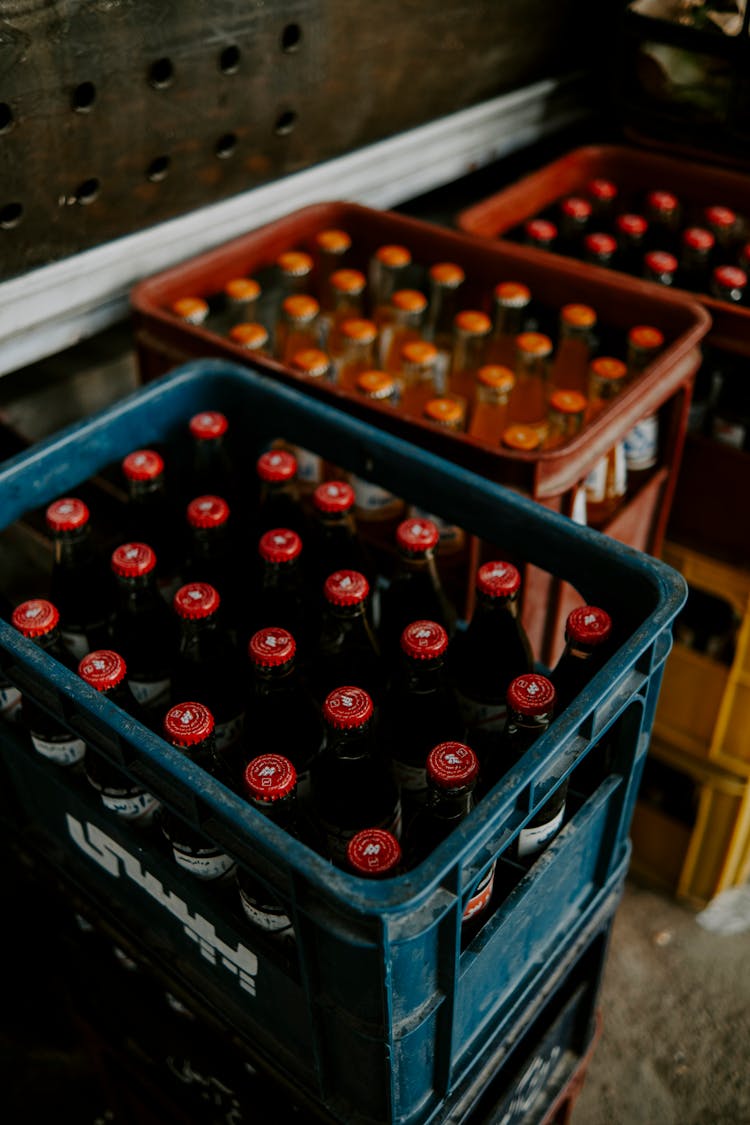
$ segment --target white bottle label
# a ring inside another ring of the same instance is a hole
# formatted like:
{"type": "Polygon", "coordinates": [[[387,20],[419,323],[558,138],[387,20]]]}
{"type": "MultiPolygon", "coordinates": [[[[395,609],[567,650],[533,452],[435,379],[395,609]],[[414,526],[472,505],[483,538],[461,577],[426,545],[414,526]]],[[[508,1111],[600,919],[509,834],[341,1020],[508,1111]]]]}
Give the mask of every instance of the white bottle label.
{"type": "Polygon", "coordinates": [[[6,719],[13,717],[17,711],[21,701],[21,692],[16,688],[10,685],[0,687],[0,714],[6,719]]]}
{"type": "Polygon", "coordinates": [[[494,733],[500,733],[505,725],[507,714],[507,706],[505,702],[482,703],[468,698],[462,693],[457,691],[457,696],[463,720],[467,727],[494,733]]]}
{"type": "Polygon", "coordinates": [[[270,907],[260,908],[257,902],[249,897],[241,889],[240,894],[241,904],[246,915],[253,924],[268,932],[279,933],[292,930],[292,923],[288,916],[281,910],[277,911],[270,907]]]}
{"type": "Polygon", "coordinates": [[[658,415],[654,413],[643,419],[634,426],[624,439],[626,463],[628,471],[639,471],[651,468],[658,462],[658,440],[659,430],[658,415]]]}
{"type": "Polygon", "coordinates": [[[89,651],[89,644],[86,634],[81,632],[67,629],[61,629],[60,634],[63,644],[73,657],[79,660],[86,656],[89,651]]]}
{"type": "Polygon", "coordinates": [[[129,679],[129,686],[137,702],[145,706],[155,707],[161,705],[166,706],[169,700],[171,682],[169,678],[152,682],[142,682],[129,679]]]}
{"type": "Polygon", "coordinates": [[[585,486],[579,485],[575,490],[571,514],[572,521],[585,527],[587,523],[587,503],[586,490],[585,486]]]}
{"type": "Polygon", "coordinates": [[[100,795],[102,803],[108,810],[125,819],[132,820],[143,818],[143,824],[152,819],[160,803],[149,793],[145,791],[139,794],[128,796],[123,795],[113,796],[102,793],[100,795]]]}
{"type": "Polygon", "coordinates": [[[563,804],[558,813],[549,821],[545,824],[522,829],[518,838],[518,858],[523,858],[537,855],[544,847],[547,842],[556,834],[563,820],[565,805],[563,804]]]}
{"type": "Polygon", "coordinates": [[[34,748],[43,756],[61,766],[68,766],[73,765],[83,760],[86,748],[85,744],[82,740],[73,738],[65,741],[53,742],[42,739],[32,733],[31,738],[34,748]]]}
{"type": "Polygon", "coordinates": [[[357,509],[364,517],[383,514],[388,516],[403,503],[395,495],[377,485],[352,474],[349,479],[355,493],[355,505],[357,509]]]}
{"type": "Polygon", "coordinates": [[[299,482],[317,485],[323,481],[323,461],[320,456],[302,447],[294,445],[291,449],[297,461],[299,482]]]}
{"type": "Polygon", "coordinates": [[[627,468],[623,443],[618,443],[613,452],[614,456],[614,462],[612,475],[610,480],[610,468],[608,456],[601,458],[587,476],[585,480],[585,490],[587,504],[601,503],[610,498],[607,487],[611,488],[611,497],[623,496],[626,490],[627,468]]]}
{"type": "Polygon", "coordinates": [[[427,787],[427,777],[425,768],[411,765],[392,759],[392,765],[393,775],[400,788],[408,791],[413,795],[426,793],[427,787]]]}
{"type": "Polygon", "coordinates": [[[224,853],[218,853],[197,855],[179,850],[173,846],[173,854],[176,861],[181,867],[197,878],[208,880],[219,878],[234,867],[234,860],[224,853]]]}
{"type": "Polygon", "coordinates": [[[215,730],[215,742],[217,750],[221,751],[235,744],[240,737],[243,729],[244,717],[244,712],[223,723],[217,724],[215,730]]]}
{"type": "Polygon", "coordinates": [[[485,909],[491,898],[494,882],[496,864],[494,863],[480,881],[468,902],[464,910],[463,917],[463,922],[485,909]]]}

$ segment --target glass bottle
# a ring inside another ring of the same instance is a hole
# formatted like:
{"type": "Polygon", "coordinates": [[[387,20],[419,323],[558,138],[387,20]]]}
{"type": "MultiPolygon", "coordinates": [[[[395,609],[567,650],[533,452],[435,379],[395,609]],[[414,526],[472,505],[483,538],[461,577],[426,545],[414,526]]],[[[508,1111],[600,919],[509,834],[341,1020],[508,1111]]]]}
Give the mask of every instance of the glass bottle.
{"type": "Polygon", "coordinates": [[[524,240],[527,245],[541,250],[558,252],[558,228],[553,222],[542,219],[531,219],[524,224],[524,240]]]}
{"type": "Polygon", "coordinates": [[[680,200],[672,192],[661,190],[656,190],[648,193],[646,200],[646,215],[649,225],[649,231],[650,241],[654,249],[662,249],[676,252],[678,244],[678,235],[682,220],[680,200]]]}
{"type": "Polygon", "coordinates": [[[715,205],[705,208],[704,217],[707,228],[713,235],[718,246],[725,251],[729,249],[735,237],[738,226],[738,217],[735,211],[728,207],[715,205]]]}
{"type": "Polygon", "coordinates": [[[459,432],[464,430],[466,426],[466,401],[455,394],[454,396],[433,398],[426,403],[423,412],[423,419],[449,430],[459,432]]]}
{"type": "Polygon", "coordinates": [[[328,576],[339,570],[350,570],[362,572],[371,582],[373,576],[373,565],[358,535],[354,512],[356,497],[354,489],[349,482],[341,480],[329,480],[318,486],[313,493],[313,520],[311,528],[310,543],[317,580],[322,584],[328,576]]]}
{"type": "MultiPolygon", "coordinates": [[[[298,835],[297,792],[297,775],[293,764],[288,758],[276,753],[264,753],[251,760],[244,771],[244,794],[251,806],[291,836],[298,835]]],[[[294,940],[294,931],[288,908],[274,890],[249,869],[237,866],[237,881],[241,906],[248,921],[274,939],[283,941],[294,940]]],[[[273,738],[270,745],[279,743],[273,738]]]]}
{"type": "Polygon", "coordinates": [[[328,348],[337,346],[337,335],[339,326],[344,320],[362,318],[364,314],[364,294],[366,286],[366,278],[360,271],[352,269],[338,269],[330,275],[328,283],[330,294],[330,307],[324,316],[323,340],[328,348]]]}
{"type": "Polygon", "coordinates": [[[206,582],[217,589],[229,618],[239,610],[240,596],[240,578],[231,528],[229,505],[220,497],[208,495],[197,497],[188,504],[186,512],[189,535],[189,542],[184,569],[184,579],[188,582],[206,582]]]}
{"type": "Polygon", "coordinates": [[[617,242],[611,235],[605,232],[593,232],[585,235],[583,242],[583,258],[587,263],[599,266],[603,268],[611,268],[614,264],[615,257],[617,250],[617,242]]]}
{"type": "Polygon", "coordinates": [[[385,675],[378,642],[368,619],[369,583],[362,573],[352,570],[338,570],[328,576],[323,584],[324,606],[321,630],[315,652],[315,660],[311,673],[315,696],[322,703],[332,690],[345,682],[354,683],[365,689],[376,704],[383,698],[385,675]]]}
{"type": "Polygon", "coordinates": [[[747,283],[748,279],[746,272],[738,267],[723,265],[714,269],[711,280],[711,294],[719,299],[732,304],[746,304],[747,283]]]}
{"type": "Polygon", "coordinates": [[[339,328],[337,340],[332,342],[336,346],[331,348],[331,355],[334,371],[334,380],[340,386],[349,390],[354,390],[357,374],[375,368],[374,352],[377,335],[377,328],[371,320],[355,318],[342,321],[339,328]]]}
{"type": "Polygon", "coordinates": [[[471,414],[468,433],[496,447],[500,444],[508,419],[510,399],[515,383],[515,376],[509,368],[501,365],[486,365],[478,369],[473,408],[471,414]]]}
{"type": "Polygon", "coordinates": [[[227,417],[219,411],[203,411],[190,418],[189,431],[191,442],[191,464],[188,473],[185,494],[186,503],[196,496],[208,494],[224,497],[233,509],[239,510],[236,500],[236,489],[229,448],[229,425],[227,417]]]}
{"type": "Polygon", "coordinates": [[[611,217],[618,194],[618,186],[614,181],[603,177],[598,177],[589,181],[586,187],[586,193],[592,204],[592,211],[595,220],[606,220],[611,217]]]}
{"type": "MultiPolygon", "coordinates": [[[[196,879],[211,882],[229,878],[235,868],[235,861],[218,845],[186,823],[165,806],[161,811],[160,823],[161,829],[172,850],[174,861],[196,879]]],[[[165,716],[163,727],[165,739],[173,746],[182,751],[188,759],[221,782],[225,782],[221,763],[216,754],[213,736],[214,720],[210,710],[202,703],[190,701],[174,705],[165,716]]]]}
{"type": "Polygon", "coordinates": [[[457,303],[461,288],[465,280],[465,273],[460,266],[452,262],[439,262],[429,268],[429,307],[423,334],[424,338],[435,344],[439,357],[438,363],[442,370],[447,372],[453,347],[453,325],[457,309],[457,303]]]}
{"type": "Polygon", "coordinates": [[[162,595],[169,604],[181,581],[180,568],[185,547],[185,534],[175,515],[175,506],[167,489],[164,461],[158,452],[148,449],[140,449],[130,453],[123,459],[121,467],[128,493],[128,510],[126,524],[127,539],[149,543],[157,553],[158,563],[157,587],[162,595]]]}
{"type": "Polygon", "coordinates": [[[592,215],[592,205],[589,200],[579,196],[568,196],[562,200],[559,206],[560,216],[559,223],[561,248],[564,253],[576,255],[580,248],[581,240],[587,229],[592,215]]]}
{"type": "MultiPolygon", "coordinates": [[[[659,446],[659,422],[658,413],[654,411],[639,421],[625,437],[624,447],[629,491],[634,494],[651,474],[658,462],[659,446]]],[[[628,366],[630,378],[636,377],[655,360],[664,344],[664,336],[659,329],[640,325],[631,329],[628,335],[628,366]]]]}
{"type": "Polygon", "coordinates": [[[401,807],[397,787],[376,743],[373,719],[373,703],[367,692],[358,686],[343,685],[329,694],[322,708],[326,730],[324,745],[311,770],[311,812],[320,850],[337,865],[345,866],[348,841],[363,828],[378,827],[390,832],[399,840],[401,833],[401,807]]]}
{"type": "Polygon", "coordinates": [[[555,688],[556,698],[556,711],[559,715],[571,704],[599,669],[607,656],[607,646],[611,633],[612,623],[610,615],[604,610],[593,606],[586,605],[575,608],[568,616],[565,629],[565,648],[549,678],[555,688]]]}
{"type": "Polygon", "coordinates": [[[401,386],[400,408],[403,413],[416,417],[421,417],[425,403],[445,389],[445,380],[440,377],[438,366],[439,353],[435,344],[425,341],[415,340],[406,343],[401,350],[399,375],[401,386]]]}
{"type": "Polygon", "coordinates": [[[675,285],[678,262],[675,256],[666,251],[653,250],[644,255],[644,262],[643,275],[644,279],[666,286],[675,285]]]}
{"type": "Polygon", "coordinates": [[[542,448],[542,434],[538,428],[518,423],[509,426],[502,432],[501,444],[503,448],[518,452],[532,453],[542,448]]]}
{"type": "Polygon", "coordinates": [[[101,647],[107,643],[112,620],[113,594],[106,568],[93,544],[89,509],[83,501],[74,497],[65,497],[50,504],[46,510],[46,525],[52,536],[54,553],[50,585],[50,596],[60,616],[59,636],[73,657],[79,659],[91,649],[101,647]]]}
{"type": "Polygon", "coordinates": [[[233,326],[254,321],[257,317],[259,300],[261,296],[261,286],[257,280],[244,277],[237,277],[227,281],[223,287],[224,307],[222,321],[223,330],[228,333],[233,326]]]}
{"type": "Polygon", "coordinates": [[[493,292],[493,330],[485,349],[484,360],[485,364],[492,365],[496,364],[513,368],[515,364],[516,354],[516,339],[522,333],[531,300],[531,291],[525,284],[512,281],[498,283],[493,292]]]}
{"type": "Polygon", "coordinates": [[[553,449],[564,445],[582,431],[588,407],[588,401],[585,395],[573,390],[562,389],[553,392],[549,399],[548,428],[543,445],[545,449],[553,449]]]}
{"type": "Polygon", "coordinates": [[[132,542],[120,545],[112,554],[111,563],[117,586],[117,611],[113,629],[113,648],[124,657],[128,671],[128,683],[137,701],[149,714],[152,720],[163,713],[169,702],[177,642],[175,622],[170,610],[158,592],[155,581],[156,554],[147,544],[132,542]]]}
{"type": "Polygon", "coordinates": [[[551,388],[572,390],[586,395],[588,384],[588,371],[593,343],[592,335],[596,327],[597,317],[594,309],[584,304],[568,304],[561,308],[557,349],[551,366],[550,381],[551,388]]]}
{"type": "Polygon", "coordinates": [[[231,342],[247,352],[269,353],[269,334],[264,325],[258,322],[242,321],[233,325],[228,332],[228,337],[231,342]]]}
{"type": "MultiPolygon", "coordinates": [[[[599,527],[605,523],[623,501],[627,490],[627,471],[624,442],[620,441],[589,471],[585,479],[587,521],[591,527],[599,527]]],[[[620,360],[609,357],[598,357],[590,364],[590,412],[592,417],[598,415],[619,392],[624,384],[628,369],[620,360]]]]}
{"type": "Polygon", "coordinates": [[[485,352],[492,326],[490,319],[482,312],[471,310],[465,310],[458,313],[454,320],[454,334],[453,353],[448,381],[450,391],[463,398],[469,404],[473,393],[477,370],[485,364],[485,352]]]}
{"type": "Polygon", "coordinates": [[[347,867],[353,874],[370,879],[380,879],[394,876],[399,873],[402,855],[400,844],[393,834],[378,828],[367,828],[355,834],[348,843],[346,855],[347,867]]]}
{"type": "Polygon", "coordinates": [[[251,627],[255,630],[265,627],[278,626],[292,633],[301,653],[305,655],[312,625],[313,611],[309,603],[301,557],[303,546],[300,536],[291,529],[279,527],[267,531],[260,539],[258,549],[261,561],[261,579],[256,603],[251,609],[251,627]]]}
{"type": "Polygon", "coordinates": [[[696,292],[706,292],[710,289],[711,267],[711,259],[716,240],[712,232],[703,228],[692,226],[682,232],[679,285],[696,292]]]}
{"type": "Polygon", "coordinates": [[[451,669],[466,730],[466,737],[482,762],[497,746],[506,720],[508,687],[514,678],[533,669],[533,658],[529,642],[520,619],[518,602],[521,583],[520,572],[513,564],[499,560],[484,563],[477,571],[475,609],[467,629],[457,634],[452,645],[451,669]]]}
{"type": "Polygon", "coordinates": [[[316,262],[316,295],[322,309],[329,313],[332,309],[333,301],[329,281],[331,275],[341,268],[352,245],[351,238],[347,232],[337,228],[327,228],[316,233],[313,240],[316,262]]]}
{"type": "Polygon", "coordinates": [[[379,246],[370,260],[368,271],[368,290],[370,301],[370,314],[377,323],[389,304],[392,293],[400,287],[405,271],[411,264],[411,253],[406,247],[396,244],[387,244],[379,246]]]}
{"type": "Polygon", "coordinates": [[[547,400],[549,377],[549,364],[552,351],[552,342],[548,336],[535,332],[525,332],[518,336],[516,342],[517,347],[515,369],[516,381],[509,403],[509,423],[519,423],[536,428],[543,440],[546,430],[547,400]]]}
{"type": "MultiPolygon", "coordinates": [[[[49,761],[62,768],[79,768],[86,752],[85,743],[26,694],[22,694],[20,707],[19,722],[29,731],[31,743],[35,751],[49,761]]],[[[18,605],[11,614],[11,623],[23,636],[32,641],[43,651],[69,668],[73,668],[73,658],[63,643],[59,629],[60,617],[58,610],[50,601],[43,599],[30,599],[18,605]]]]}
{"type": "Polygon", "coordinates": [[[255,536],[258,537],[272,528],[285,527],[291,528],[301,534],[305,529],[305,517],[300,502],[297,474],[298,468],[296,457],[289,450],[275,448],[262,453],[256,463],[256,472],[260,485],[259,506],[255,522],[255,536]]]}
{"type": "Polygon", "coordinates": [[[380,630],[382,650],[386,661],[398,653],[402,631],[412,620],[423,619],[438,621],[451,636],[454,629],[456,615],[444,592],[436,563],[435,553],[440,537],[438,527],[429,519],[410,518],[399,523],[396,533],[398,556],[395,573],[381,596],[380,630]]]}
{"type": "Polygon", "coordinates": [[[648,223],[644,216],[634,213],[624,213],[618,215],[615,220],[616,235],[618,243],[618,251],[617,260],[618,268],[630,273],[639,274],[644,251],[647,239],[648,223]]]}
{"type": "Polygon", "coordinates": [[[430,750],[440,741],[463,739],[464,723],[455,693],[447,677],[448,635],[444,628],[436,622],[416,619],[403,630],[400,641],[401,652],[390,690],[384,701],[383,718],[384,742],[388,747],[393,773],[402,793],[402,800],[412,804],[424,803],[427,793],[426,761],[430,750]]]}
{"type": "Polygon", "coordinates": [[[320,341],[318,318],[320,309],[317,300],[306,294],[294,294],[285,298],[281,305],[281,315],[276,328],[274,354],[281,363],[288,364],[296,353],[305,348],[318,348],[320,341]]]}
{"type": "Polygon", "coordinates": [[[378,347],[379,362],[381,367],[388,371],[398,371],[400,364],[400,356],[403,345],[411,341],[421,339],[423,322],[428,303],[425,295],[418,290],[410,289],[399,289],[392,294],[388,314],[380,328],[378,347]]]}
{"type": "Polygon", "coordinates": [[[174,301],[170,307],[170,311],[180,320],[190,325],[197,326],[204,324],[209,314],[209,304],[203,298],[192,296],[184,296],[174,301]]]}

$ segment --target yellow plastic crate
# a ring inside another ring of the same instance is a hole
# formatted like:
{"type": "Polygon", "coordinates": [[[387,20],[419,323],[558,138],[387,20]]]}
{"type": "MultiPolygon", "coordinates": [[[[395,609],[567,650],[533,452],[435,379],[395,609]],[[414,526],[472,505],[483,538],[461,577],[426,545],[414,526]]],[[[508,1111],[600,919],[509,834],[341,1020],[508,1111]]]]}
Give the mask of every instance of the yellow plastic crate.
{"type": "Polygon", "coordinates": [[[675,782],[683,788],[692,786],[693,812],[690,822],[650,802],[643,789],[636,806],[631,831],[633,846],[631,872],[649,883],[671,891],[695,906],[702,906],[724,889],[747,882],[750,877],[750,779],[733,774],[696,759],[655,740],[650,749],[651,758],[672,770],[675,782]]]}
{"type": "Polygon", "coordinates": [[[676,642],[666,666],[654,728],[654,737],[676,749],[747,779],[750,775],[750,570],[730,565],[673,542],[667,542],[663,551],[664,560],[681,572],[689,584],[726,600],[732,605],[742,622],[738,635],[734,660],[730,667],[676,642]]]}

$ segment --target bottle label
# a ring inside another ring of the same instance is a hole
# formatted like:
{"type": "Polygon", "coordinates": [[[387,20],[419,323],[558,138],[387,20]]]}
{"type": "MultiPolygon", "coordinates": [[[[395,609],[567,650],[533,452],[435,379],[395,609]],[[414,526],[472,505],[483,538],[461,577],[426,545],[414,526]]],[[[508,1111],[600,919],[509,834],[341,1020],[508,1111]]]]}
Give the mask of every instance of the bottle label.
{"type": "Polygon", "coordinates": [[[87,637],[85,633],[79,631],[67,629],[60,629],[60,636],[65,647],[72,656],[79,660],[86,656],[89,651],[89,645],[87,637]]]}
{"type": "Polygon", "coordinates": [[[587,503],[600,503],[605,499],[606,493],[607,467],[607,458],[605,457],[600,459],[594,467],[590,470],[585,479],[585,492],[587,503]]]}
{"type": "Polygon", "coordinates": [[[300,446],[294,445],[290,447],[292,452],[296,457],[298,469],[297,475],[300,482],[317,485],[323,481],[323,461],[320,456],[300,446]]]}
{"type": "Polygon", "coordinates": [[[150,823],[160,804],[158,800],[144,790],[143,792],[136,794],[127,795],[121,794],[117,795],[102,793],[100,795],[103,806],[124,819],[133,820],[142,818],[142,823],[150,823]]]}
{"type": "Polygon", "coordinates": [[[210,880],[219,878],[231,870],[234,866],[234,860],[225,853],[197,853],[182,851],[173,845],[173,853],[176,863],[194,876],[201,879],[210,880]]]}
{"type": "Polygon", "coordinates": [[[239,739],[243,729],[244,717],[244,711],[231,719],[223,723],[217,724],[215,730],[215,743],[217,751],[222,751],[234,745],[239,739]]]}
{"type": "MultiPolygon", "coordinates": [[[[343,828],[321,819],[320,825],[325,835],[328,854],[333,861],[345,867],[346,861],[346,853],[349,840],[364,826],[360,825],[349,828],[343,828]]],[[[366,825],[369,827],[377,827],[390,832],[399,840],[401,836],[401,804],[399,799],[393,812],[381,822],[366,825]]]]}
{"type": "Polygon", "coordinates": [[[626,490],[627,470],[623,443],[618,443],[612,452],[612,466],[610,470],[610,456],[603,457],[588,474],[585,480],[585,488],[587,504],[593,504],[602,503],[609,499],[623,496],[626,490]]]}
{"type": "Polygon", "coordinates": [[[0,714],[6,719],[13,717],[17,711],[21,702],[21,692],[9,683],[4,686],[0,686],[0,714]]]}
{"type": "Polygon", "coordinates": [[[571,514],[572,521],[585,527],[587,523],[587,518],[586,487],[578,485],[575,490],[571,514]]]}
{"type": "Polygon", "coordinates": [[[418,767],[404,763],[394,758],[391,763],[395,780],[401,789],[406,790],[413,795],[426,793],[427,787],[427,778],[425,766],[418,767]]]}
{"type": "Polygon", "coordinates": [[[271,904],[263,903],[252,897],[245,889],[240,889],[241,904],[246,915],[253,924],[268,932],[279,934],[285,931],[292,931],[292,924],[290,919],[281,907],[277,907],[271,904]]]}
{"type": "Polygon", "coordinates": [[[557,832],[562,822],[565,809],[564,803],[557,814],[545,824],[523,829],[521,831],[518,838],[518,858],[524,858],[534,856],[541,852],[546,844],[557,832]]]}
{"type": "Polygon", "coordinates": [[[414,518],[432,521],[437,526],[439,533],[439,541],[438,552],[444,555],[459,552],[465,544],[466,535],[464,529],[446,521],[435,515],[415,506],[411,506],[408,511],[408,518],[414,518]]]}
{"type": "Polygon", "coordinates": [[[742,449],[746,438],[746,427],[742,424],[715,415],[711,424],[711,435],[714,440],[737,449],[742,449]]]}
{"type": "Polygon", "coordinates": [[[463,720],[468,728],[481,730],[493,733],[501,733],[505,725],[507,714],[507,704],[503,702],[482,703],[468,698],[462,692],[456,692],[463,720]]]}
{"type": "Polygon", "coordinates": [[[402,501],[391,493],[372,482],[366,481],[352,474],[349,479],[355,494],[355,505],[359,514],[363,518],[386,518],[397,513],[403,505],[402,501]]]}
{"type": "Polygon", "coordinates": [[[31,740],[34,747],[41,755],[61,766],[71,766],[83,760],[85,753],[85,744],[81,739],[71,738],[59,741],[50,741],[43,739],[32,733],[31,740]]]}
{"type": "Polygon", "coordinates": [[[486,908],[490,901],[493,889],[496,864],[494,862],[490,868],[483,877],[475,889],[465,908],[463,915],[463,921],[467,920],[486,908]]]}
{"type": "Polygon", "coordinates": [[[138,703],[148,707],[167,706],[172,682],[168,678],[150,682],[136,681],[130,678],[128,682],[131,690],[138,703]]]}
{"type": "Polygon", "coordinates": [[[656,465],[658,458],[658,438],[659,432],[658,415],[654,413],[643,419],[634,426],[626,436],[624,440],[626,464],[628,471],[640,471],[649,469],[656,465]]]}

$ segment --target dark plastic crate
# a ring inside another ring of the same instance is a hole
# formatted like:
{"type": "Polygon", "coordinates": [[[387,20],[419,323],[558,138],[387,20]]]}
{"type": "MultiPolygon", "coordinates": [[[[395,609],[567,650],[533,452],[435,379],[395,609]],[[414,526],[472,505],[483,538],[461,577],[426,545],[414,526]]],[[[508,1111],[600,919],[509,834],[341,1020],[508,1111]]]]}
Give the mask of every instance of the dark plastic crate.
{"type": "Polygon", "coordinates": [[[290,962],[172,863],[165,850],[108,820],[92,789],[69,779],[29,750],[14,730],[3,731],[4,762],[12,783],[16,825],[153,951],[267,1061],[338,1121],[426,1123],[439,1120],[439,1108],[528,1007],[562,952],[578,940],[621,882],[628,855],[627,834],[671,633],[671,622],[685,600],[685,583],[671,568],[574,524],[503,488],[249,371],[209,361],[189,366],[6,463],[0,472],[0,527],[63,494],[137,446],[178,440],[193,412],[211,407],[228,413],[247,450],[281,434],[488,540],[576,585],[587,601],[607,607],[618,625],[615,653],[575,702],[485,798],[470,818],[416,870],[376,886],[343,873],[285,834],[151,733],[138,725],[1,621],[0,664],[8,676],[107,757],[141,780],[161,800],[277,888],[295,922],[298,955],[290,962]],[[569,818],[557,838],[527,871],[508,858],[517,834],[568,776],[572,779],[569,818]],[[463,904],[496,858],[498,893],[485,925],[465,950],[459,940],[463,904]],[[581,767],[599,766],[588,788],[581,767]]]}

